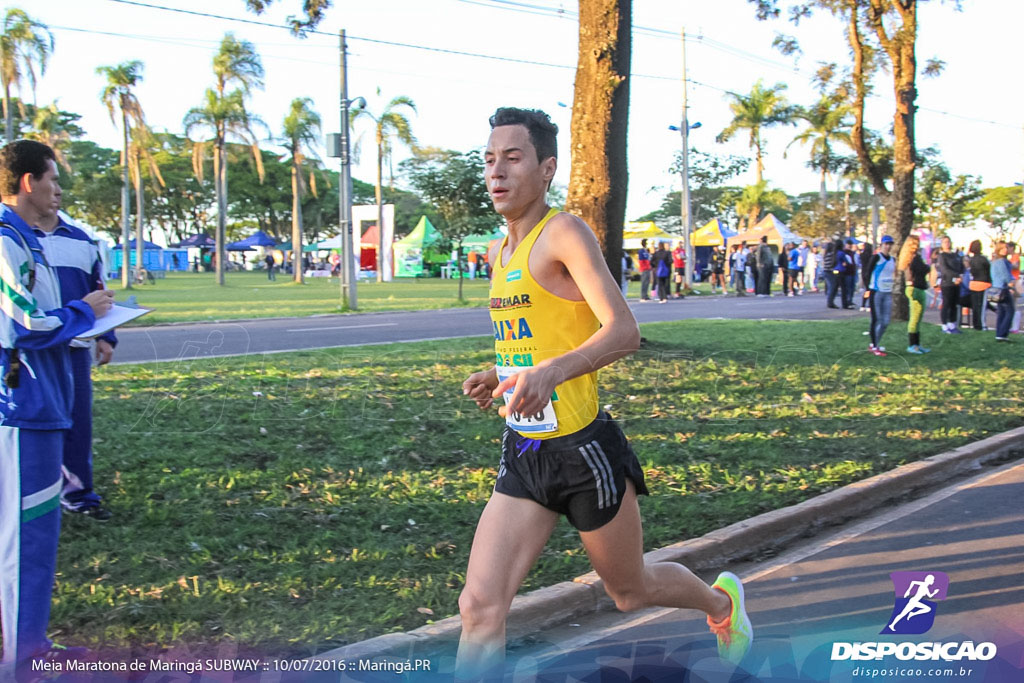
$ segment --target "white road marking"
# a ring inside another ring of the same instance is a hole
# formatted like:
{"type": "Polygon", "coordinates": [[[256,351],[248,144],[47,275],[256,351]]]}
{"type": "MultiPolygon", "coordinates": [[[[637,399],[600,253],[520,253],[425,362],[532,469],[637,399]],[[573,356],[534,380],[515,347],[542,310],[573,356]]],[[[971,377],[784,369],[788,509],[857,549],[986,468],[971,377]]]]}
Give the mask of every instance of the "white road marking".
{"type": "Polygon", "coordinates": [[[344,326],[333,326],[309,328],[287,329],[284,331],[291,333],[314,332],[321,331],[355,329],[393,326],[397,326],[399,323],[382,323],[344,326]]]}

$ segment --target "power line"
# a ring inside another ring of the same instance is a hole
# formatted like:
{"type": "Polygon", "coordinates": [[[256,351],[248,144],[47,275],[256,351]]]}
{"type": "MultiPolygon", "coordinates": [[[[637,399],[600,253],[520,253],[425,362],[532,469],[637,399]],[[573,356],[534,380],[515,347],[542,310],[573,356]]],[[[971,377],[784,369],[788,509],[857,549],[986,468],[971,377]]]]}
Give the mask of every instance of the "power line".
{"type": "MultiPolygon", "coordinates": [[[[472,58],[566,70],[575,70],[576,66],[492,55],[349,35],[349,40],[472,58]]],[[[108,0],[115,3],[188,15],[291,31],[291,27],[287,25],[184,9],[148,3],[137,0],[108,0]]],[[[577,13],[545,6],[510,0],[459,0],[464,3],[510,10],[563,18],[577,18],[577,13]]],[[[701,35],[692,38],[710,47],[731,53],[742,58],[800,73],[799,70],[701,35]]],[[[919,110],[960,119],[1015,129],[1016,125],[963,115],[926,107],[918,106],[919,110]]],[[[654,28],[637,26],[633,28],[661,37],[679,38],[678,33],[654,28]]],[[[679,82],[679,77],[631,72],[630,77],[679,82]]],[[[686,82],[730,95],[740,96],[733,91],[691,79],[686,82]]],[[[309,29],[306,34],[337,37],[335,33],[309,29]]],[[[65,29],[107,35],[119,35],[100,31],[83,29],[65,29]]]]}

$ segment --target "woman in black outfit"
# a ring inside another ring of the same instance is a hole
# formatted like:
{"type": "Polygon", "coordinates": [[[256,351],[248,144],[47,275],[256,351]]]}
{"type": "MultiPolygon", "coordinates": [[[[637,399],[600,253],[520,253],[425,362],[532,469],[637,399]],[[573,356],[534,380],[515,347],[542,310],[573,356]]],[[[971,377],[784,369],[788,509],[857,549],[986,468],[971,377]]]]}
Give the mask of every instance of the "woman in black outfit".
{"type": "Polygon", "coordinates": [[[670,280],[672,269],[672,259],[671,254],[666,247],[666,242],[660,242],[658,248],[652,256],[651,266],[656,278],[657,288],[659,303],[666,303],[669,295],[670,285],[670,280]]]}
{"type": "Polygon", "coordinates": [[[982,253],[981,240],[973,240],[969,247],[969,269],[971,277],[970,287],[971,291],[972,319],[974,329],[980,331],[988,329],[984,322],[986,307],[986,293],[992,282],[989,260],[982,253]]]}
{"type": "Polygon", "coordinates": [[[941,241],[941,249],[937,256],[936,267],[939,275],[942,300],[941,319],[944,332],[948,334],[960,334],[959,325],[959,291],[963,279],[964,267],[961,257],[952,249],[952,243],[950,237],[943,237],[941,241]]]}
{"type": "Polygon", "coordinates": [[[869,269],[874,253],[872,244],[865,242],[859,255],[859,260],[861,280],[864,290],[862,301],[860,307],[860,311],[870,310],[870,287],[871,273],[869,269]]]}

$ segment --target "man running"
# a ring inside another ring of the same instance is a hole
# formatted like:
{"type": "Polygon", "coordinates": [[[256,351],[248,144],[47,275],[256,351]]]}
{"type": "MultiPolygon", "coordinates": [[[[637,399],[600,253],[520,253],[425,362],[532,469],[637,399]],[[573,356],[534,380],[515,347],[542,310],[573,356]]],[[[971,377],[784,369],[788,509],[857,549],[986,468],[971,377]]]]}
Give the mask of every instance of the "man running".
{"type": "Polygon", "coordinates": [[[637,494],[647,494],[640,465],[616,422],[599,410],[596,370],[636,351],[641,340],[637,324],[608,270],[593,231],[579,218],[550,208],[544,199],[556,169],[556,125],[541,111],[502,108],[490,118],[491,133],[485,153],[485,180],[495,209],[508,223],[508,237],[492,250],[493,273],[490,296],[497,365],[468,377],[462,391],[486,411],[500,395],[506,399],[498,414],[506,419],[496,487],[480,518],[470,554],[465,585],[459,600],[463,629],[456,662],[456,677],[472,679],[499,673],[504,657],[506,616],[516,592],[545,545],[562,513],[576,528],[595,570],[619,609],[627,611],[655,605],[699,609],[707,614],[722,657],[737,663],[748,649],[752,635],[739,578],[725,571],[711,587],[676,562],[645,564],[637,494]]]}

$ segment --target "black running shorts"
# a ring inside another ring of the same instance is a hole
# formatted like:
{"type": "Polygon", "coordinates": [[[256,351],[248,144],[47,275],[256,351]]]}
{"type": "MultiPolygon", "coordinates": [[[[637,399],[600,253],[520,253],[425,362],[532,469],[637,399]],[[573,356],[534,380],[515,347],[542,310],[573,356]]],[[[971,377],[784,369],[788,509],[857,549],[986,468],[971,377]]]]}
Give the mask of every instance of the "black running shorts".
{"type": "Polygon", "coordinates": [[[535,440],[524,437],[506,426],[502,439],[502,456],[494,491],[514,497],[530,499],[559,514],[564,514],[572,525],[580,531],[596,530],[611,521],[619,511],[627,477],[634,482],[637,495],[648,494],[639,462],[618,425],[605,413],[600,413],[590,425],[572,434],[545,440],[535,440]]]}

